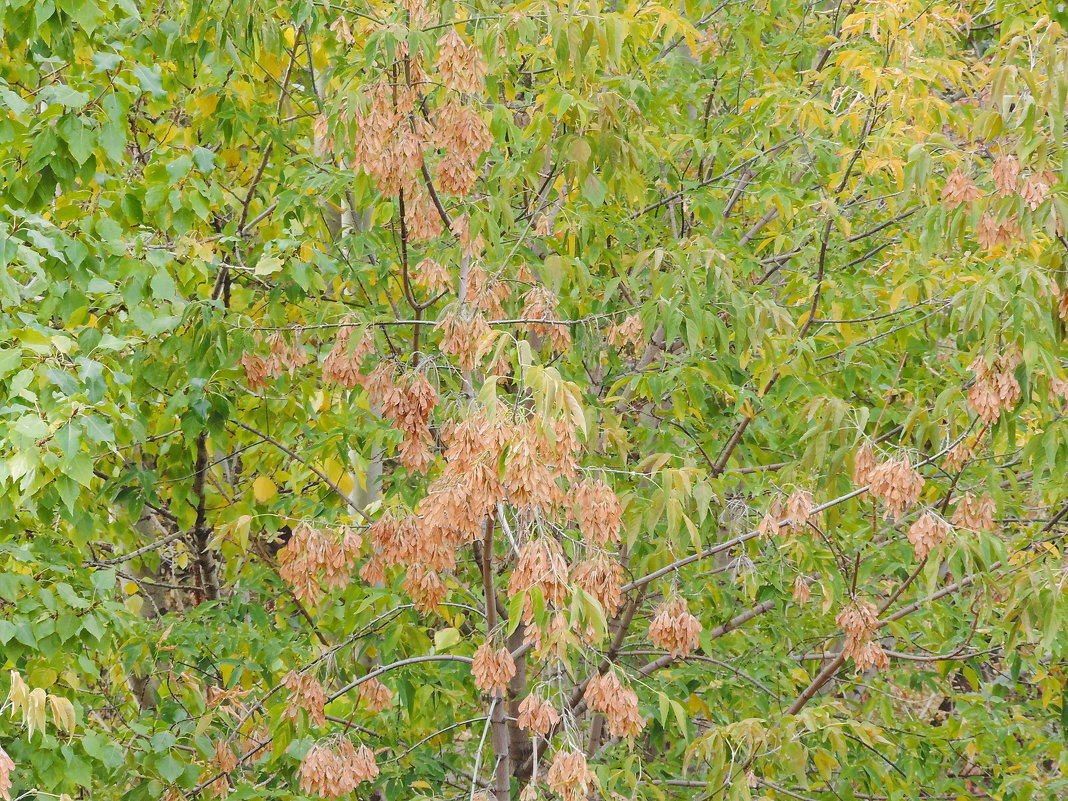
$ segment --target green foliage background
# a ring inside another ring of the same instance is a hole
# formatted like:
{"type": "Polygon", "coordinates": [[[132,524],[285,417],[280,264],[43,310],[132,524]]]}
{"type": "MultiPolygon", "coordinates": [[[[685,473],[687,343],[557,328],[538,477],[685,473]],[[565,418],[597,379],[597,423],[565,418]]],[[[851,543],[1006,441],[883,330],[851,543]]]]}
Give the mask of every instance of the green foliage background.
{"type": "MultiPolygon", "coordinates": [[[[600,469],[625,503],[624,552],[634,618],[611,658],[638,693],[647,729],[637,741],[592,749],[599,798],[1052,799],[1067,794],[1063,531],[1068,432],[1055,382],[1065,380],[1064,324],[1056,309],[1064,287],[1066,41],[1057,3],[983,2],[445,2],[430,9],[441,22],[413,28],[403,4],[167,0],[6,0],[0,7],[0,682],[2,699],[12,671],[76,708],[74,732],[3,714],[0,745],[14,760],[12,796],[147,799],[205,794],[217,744],[265,743],[229,776],[230,798],[298,798],[297,766],[312,743],[346,730],[377,750],[381,776],[359,798],[467,797],[488,707],[463,660],[423,661],[387,672],[395,706],[372,715],[347,692],[330,703],[326,728],[286,719],[282,676],[310,666],[330,691],[346,687],[372,666],[428,655],[469,657],[484,640],[482,576],[469,550],[449,579],[448,604],[428,616],[414,610],[395,569],[381,587],[354,581],[305,610],[278,577],[272,544],[298,521],[360,525],[386,508],[415,507],[428,482],[395,461],[398,435],[363,392],[323,383],[318,370],[342,321],[374,324],[377,353],[427,361],[440,397],[435,428],[468,404],[461,372],[440,349],[440,330],[403,321],[438,319],[457,293],[416,311],[402,290],[399,206],[346,160],[347,113],[377,79],[394,77],[404,45],[430,69],[447,26],[478,48],[488,67],[485,95],[474,102],[493,136],[472,194],[442,201],[485,239],[484,267],[512,282],[528,264],[557,297],[575,344],[560,355],[513,323],[498,323],[497,352],[516,370],[576,389],[585,426],[583,468],[600,469]],[[794,714],[788,712],[842,645],[835,616],[853,595],[892,605],[883,619],[890,669],[867,675],[847,663],[794,714]],[[870,438],[883,458],[908,454],[927,479],[920,503],[895,525],[850,480],[853,452],[870,438]],[[920,568],[904,533],[923,508],[950,512],[964,491],[996,500],[996,531],[957,530],[920,568]],[[660,595],[681,592],[705,628],[698,654],[649,671],[648,621],[660,595]],[[967,402],[974,360],[1018,352],[1022,399],[987,428],[967,402]],[[798,486],[827,506],[819,533],[727,542],[754,529],[771,503],[798,486]],[[238,361],[278,330],[306,351],[312,363],[252,390],[238,361]],[[1056,182],[1039,205],[995,193],[989,167],[1000,154],[1015,154],[1027,175],[1050,169],[1056,182]],[[606,328],[633,313],[642,320],[643,346],[632,355],[606,343],[606,328]],[[982,197],[951,210],[939,194],[957,167],[977,180],[982,197]],[[983,214],[1019,223],[1014,241],[986,250],[975,238],[983,214]],[[944,469],[942,455],[965,437],[977,443],[962,471],[944,469]],[[205,561],[218,570],[218,598],[197,578],[205,561]],[[791,597],[799,574],[812,581],[811,601],[791,597]],[[719,638],[714,630],[754,608],[761,611],[719,638]],[[317,118],[339,144],[325,149],[317,118]]],[[[597,639],[570,649],[558,689],[563,700],[598,666],[610,645],[597,639]]],[[[476,383],[477,403],[520,404],[539,388],[518,378],[476,383]]],[[[412,248],[458,272],[462,248],[448,233],[412,248]]],[[[577,631],[605,620],[599,604],[578,592],[568,618],[577,631]]],[[[579,716],[549,749],[588,746],[590,717],[579,716]]],[[[496,586],[503,595],[515,557],[498,540],[496,586]]],[[[505,303],[511,320],[522,318],[519,290],[505,303]]],[[[447,91],[433,85],[423,102],[435,109],[447,91]]],[[[528,778],[515,773],[505,797],[518,796],[528,778]]],[[[488,750],[478,765],[488,783],[495,759],[488,750]]],[[[550,675],[531,657],[529,682],[550,675]]]]}

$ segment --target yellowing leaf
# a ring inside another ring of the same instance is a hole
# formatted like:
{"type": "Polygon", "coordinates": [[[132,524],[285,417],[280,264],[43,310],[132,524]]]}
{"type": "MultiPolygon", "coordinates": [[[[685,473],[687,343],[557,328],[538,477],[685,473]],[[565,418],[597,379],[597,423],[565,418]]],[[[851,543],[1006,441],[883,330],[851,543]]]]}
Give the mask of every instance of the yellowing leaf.
{"type": "Polygon", "coordinates": [[[260,476],[255,479],[252,487],[254,496],[257,502],[262,504],[267,502],[277,495],[277,489],[273,481],[266,476],[260,476]]]}

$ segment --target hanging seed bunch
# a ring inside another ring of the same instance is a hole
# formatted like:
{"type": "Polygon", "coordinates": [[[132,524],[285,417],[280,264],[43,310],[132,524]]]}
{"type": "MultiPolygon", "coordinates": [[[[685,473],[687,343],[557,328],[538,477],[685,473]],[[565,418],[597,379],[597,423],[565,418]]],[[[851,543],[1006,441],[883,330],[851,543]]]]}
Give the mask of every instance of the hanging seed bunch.
{"type": "Polygon", "coordinates": [[[489,327],[483,314],[479,312],[464,312],[455,310],[446,313],[441,319],[437,326],[442,332],[441,351],[454,357],[462,370],[472,371],[490,349],[494,335],[493,330],[489,327]]]}
{"type": "Polygon", "coordinates": [[[769,504],[765,514],[756,528],[760,536],[766,539],[776,535],[780,529],[780,522],[784,516],[784,510],[782,502],[779,498],[774,498],[769,504]]]}
{"type": "Polygon", "coordinates": [[[918,561],[922,561],[935,548],[942,543],[951,532],[950,526],[940,517],[929,511],[916,520],[907,531],[907,537],[914,550],[915,557],[918,561]]]}
{"type": "Polygon", "coordinates": [[[515,675],[516,667],[508,648],[493,649],[489,643],[484,643],[476,650],[471,667],[476,686],[481,690],[492,695],[504,696],[508,683],[515,675]]]}
{"type": "Polygon", "coordinates": [[[555,708],[534,694],[529,694],[519,705],[516,723],[519,728],[530,731],[543,737],[547,736],[560,720],[560,716],[555,708]]]}
{"type": "Polygon", "coordinates": [[[911,465],[907,456],[878,464],[871,473],[869,484],[869,491],[873,496],[882,500],[885,506],[884,518],[897,520],[907,508],[917,501],[922,491],[924,481],[922,477],[911,465]]]}
{"type": "Polygon", "coordinates": [[[491,277],[481,265],[474,264],[469,267],[464,298],[468,302],[492,319],[503,319],[506,315],[503,303],[511,296],[511,289],[507,283],[495,277],[491,277]]]}
{"type": "Polygon", "coordinates": [[[610,671],[605,674],[593,677],[585,690],[584,697],[591,709],[604,715],[609,733],[614,737],[631,738],[637,735],[644,727],[644,721],[639,712],[637,695],[634,690],[622,684],[614,672],[610,671]]]}
{"type": "Polygon", "coordinates": [[[856,451],[854,455],[853,476],[854,483],[858,486],[866,486],[871,482],[877,463],[876,457],[872,444],[866,440],[856,451]]]}
{"type": "Polygon", "coordinates": [[[251,390],[261,389],[266,386],[269,375],[268,373],[266,360],[262,357],[250,351],[245,351],[240,358],[240,363],[245,372],[246,378],[246,382],[251,390]]]}
{"type": "Polygon", "coordinates": [[[437,16],[434,12],[432,5],[424,0],[401,0],[402,4],[409,16],[408,24],[411,29],[427,28],[437,21],[437,16]]]}
{"type": "Polygon", "coordinates": [[[504,476],[509,502],[518,507],[534,507],[544,510],[561,502],[562,496],[559,487],[555,484],[553,466],[556,461],[554,450],[548,439],[539,432],[536,418],[531,419],[514,427],[510,441],[504,476]]]}
{"type": "Polygon", "coordinates": [[[421,610],[430,611],[443,599],[446,588],[441,572],[453,569],[459,548],[482,536],[484,523],[506,495],[496,469],[510,434],[502,423],[503,415],[488,416],[484,410],[443,428],[442,438],[445,443],[444,468],[429,486],[426,496],[420,501],[414,514],[395,522],[383,522],[380,529],[372,526],[371,537],[385,564],[406,565],[408,572],[403,586],[421,610]]]}
{"type": "Polygon", "coordinates": [[[269,340],[269,355],[264,364],[264,370],[267,376],[274,379],[287,372],[291,376],[295,375],[296,370],[308,363],[309,358],[306,352],[295,342],[292,346],[287,342],[281,333],[274,333],[269,340]]]}
{"type": "Polygon", "coordinates": [[[844,656],[853,658],[858,670],[864,671],[874,667],[882,669],[888,666],[888,659],[884,651],[873,636],[878,627],[877,608],[871,603],[862,599],[856,599],[841,611],[836,618],[836,623],[845,631],[845,643],[843,649],[844,656]]]}
{"type": "Polygon", "coordinates": [[[363,384],[366,378],[360,371],[365,358],[373,349],[373,338],[369,333],[361,332],[353,340],[353,325],[342,325],[337,332],[335,341],[322,366],[322,378],[324,382],[337,384],[350,389],[363,384]]]}
{"type": "Polygon", "coordinates": [[[970,367],[975,379],[968,393],[968,400],[978,416],[984,423],[991,424],[996,422],[1002,411],[1009,411],[1015,406],[1021,396],[1021,389],[1014,372],[1020,360],[1017,354],[1001,354],[990,365],[981,357],[976,359],[970,367]]]}
{"type": "Polygon", "coordinates": [[[380,774],[374,754],[367,746],[361,745],[357,750],[349,739],[343,739],[335,748],[317,743],[309,750],[300,766],[300,788],[302,792],[327,798],[338,798],[352,793],[359,784],[374,780],[380,774]]]}
{"type": "Polygon", "coordinates": [[[481,256],[485,248],[485,241],[481,234],[472,235],[470,217],[465,214],[453,218],[451,229],[461,247],[461,252],[471,260],[481,256]]]}
{"type": "Polygon", "coordinates": [[[1006,197],[1015,193],[1019,185],[1019,178],[1021,170],[1018,160],[1012,154],[1003,154],[995,160],[991,172],[991,176],[997,192],[999,196],[1006,197]]]}
{"type": "Polygon", "coordinates": [[[986,212],[980,219],[976,227],[975,233],[978,244],[986,250],[991,251],[998,246],[1007,247],[1020,237],[1020,229],[1016,216],[1009,216],[1000,220],[996,214],[986,212]]]}
{"type": "Polygon", "coordinates": [[[941,201],[947,208],[951,210],[963,204],[970,203],[982,197],[982,193],[973,178],[961,168],[957,168],[950,175],[945,184],[941,194],[941,201]]]}
{"type": "Polygon", "coordinates": [[[287,719],[297,720],[301,711],[307,714],[309,722],[316,726],[324,726],[326,722],[324,707],[328,701],[323,687],[316,677],[310,673],[302,674],[291,670],[282,680],[282,684],[289,692],[284,714],[287,719]]]}
{"type": "Polygon", "coordinates": [[[298,599],[313,604],[321,597],[324,585],[329,589],[339,589],[348,583],[363,540],[356,531],[344,525],[338,532],[326,532],[313,528],[305,523],[300,523],[295,528],[288,542],[278,553],[279,575],[291,588],[298,599]]]}
{"type": "Polygon", "coordinates": [[[597,599],[608,617],[614,616],[622,605],[621,590],[623,582],[623,568],[619,562],[603,553],[576,564],[572,572],[572,580],[577,585],[597,599]]]}
{"type": "Polygon", "coordinates": [[[1028,176],[1019,190],[1019,196],[1033,213],[1048,198],[1050,189],[1057,181],[1056,173],[1048,170],[1035,172],[1028,176]]]}
{"type": "Polygon", "coordinates": [[[697,645],[702,626],[699,620],[690,613],[687,601],[680,597],[674,597],[661,604],[655,611],[649,629],[649,639],[659,648],[666,650],[675,658],[686,658],[697,645]]]}
{"type": "Polygon", "coordinates": [[[531,322],[522,324],[525,330],[539,337],[547,338],[553,351],[560,353],[567,351],[571,346],[572,339],[567,325],[558,323],[559,317],[557,313],[558,297],[546,287],[538,285],[531,288],[523,297],[524,304],[520,316],[528,320],[542,320],[546,322],[531,322]]]}
{"type": "Polygon", "coordinates": [[[372,678],[361,684],[358,689],[358,698],[373,712],[379,712],[392,706],[392,691],[376,678],[372,678]]]}
{"type": "Polygon", "coordinates": [[[787,499],[785,507],[785,514],[789,521],[788,530],[795,535],[805,532],[808,522],[814,515],[815,504],[811,493],[802,489],[796,489],[787,499]]]}
{"type": "Polygon", "coordinates": [[[811,582],[803,575],[799,574],[795,579],[793,586],[792,597],[795,602],[802,605],[808,602],[811,597],[811,582]]]}
{"type": "Polygon", "coordinates": [[[641,319],[638,314],[631,314],[621,322],[611,324],[605,331],[605,339],[619,351],[628,353],[635,356],[644,344],[644,331],[641,319]]]}
{"type": "Polygon", "coordinates": [[[425,472],[433,457],[430,448],[432,439],[428,424],[430,416],[438,401],[438,394],[423,372],[411,373],[393,377],[388,369],[377,375],[375,381],[368,384],[369,397],[393,427],[404,433],[404,439],[398,451],[398,457],[405,466],[416,472],[425,472]]]}
{"type": "Polygon", "coordinates": [[[467,45],[457,32],[454,26],[449,26],[448,32],[438,40],[438,58],[435,66],[442,82],[448,88],[465,94],[477,94],[484,90],[484,79],[487,68],[481,54],[474,45],[467,45]]]}
{"type": "MultiPolygon", "coordinates": [[[[522,548],[515,568],[509,579],[508,592],[510,599],[527,592],[535,587],[539,588],[547,604],[552,604],[558,608],[563,607],[568,595],[568,565],[566,557],[558,541],[551,537],[543,535],[534,538],[522,548]]],[[[523,622],[529,624],[533,623],[533,603],[528,595],[524,604],[523,622]]]]}
{"type": "Polygon", "coordinates": [[[413,539],[414,537],[408,517],[399,521],[391,512],[386,512],[373,522],[367,530],[367,536],[375,552],[385,564],[398,565],[410,561],[412,557],[413,539]]]}
{"type": "Polygon", "coordinates": [[[444,599],[447,592],[447,586],[439,572],[431,570],[419,565],[413,565],[408,568],[402,587],[412,600],[416,608],[425,614],[431,614],[444,599]]]}
{"type": "Polygon", "coordinates": [[[219,774],[208,787],[208,792],[218,798],[225,798],[230,792],[230,775],[237,765],[237,758],[225,741],[219,741],[214,744],[213,756],[208,770],[211,775],[219,774]]]}
{"type": "Polygon", "coordinates": [[[7,801],[11,801],[10,789],[13,783],[11,777],[11,773],[16,767],[14,762],[4,749],[0,746],[0,796],[7,801]]]}
{"type": "Polygon", "coordinates": [[[435,126],[433,142],[443,153],[436,166],[438,183],[444,193],[463,197],[469,193],[477,178],[477,164],[480,157],[492,144],[492,137],[484,121],[475,109],[462,104],[454,97],[450,97],[439,108],[434,118],[435,126]]]}
{"type": "Polygon", "coordinates": [[[419,285],[436,294],[450,290],[453,284],[452,276],[447,268],[431,258],[425,258],[412,268],[412,278],[419,285]]]}
{"type": "Polygon", "coordinates": [[[587,479],[578,483],[573,489],[579,528],[589,542],[602,547],[609,542],[619,542],[623,509],[618,497],[612,489],[604,481],[587,479]]]}
{"type": "Polygon", "coordinates": [[[987,494],[977,498],[972,493],[964,493],[952,516],[952,524],[973,531],[993,531],[995,527],[994,516],[996,509],[996,504],[993,498],[987,494]]]}
{"type": "Polygon", "coordinates": [[[963,440],[950,448],[943,461],[942,466],[947,472],[958,472],[963,468],[964,464],[972,458],[974,447],[974,443],[967,440],[963,440]]]}
{"type": "Polygon", "coordinates": [[[550,789],[565,801],[585,801],[594,782],[594,776],[588,767],[586,757],[579,751],[557,751],[547,775],[547,782],[550,789]]]}
{"type": "MultiPolygon", "coordinates": [[[[409,239],[415,243],[431,241],[441,234],[444,229],[440,215],[429,193],[422,185],[415,183],[406,191],[401,194],[404,204],[404,219],[409,239]]],[[[442,190],[451,191],[445,184],[441,182],[442,190]]],[[[473,184],[475,176],[472,170],[471,183],[473,184]]]]}

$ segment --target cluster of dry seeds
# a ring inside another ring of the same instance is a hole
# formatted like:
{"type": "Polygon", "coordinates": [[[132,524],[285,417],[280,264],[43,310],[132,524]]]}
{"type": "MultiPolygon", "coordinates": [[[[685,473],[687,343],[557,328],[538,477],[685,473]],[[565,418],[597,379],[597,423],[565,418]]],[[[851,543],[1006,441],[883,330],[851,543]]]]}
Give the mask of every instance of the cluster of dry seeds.
{"type": "Polygon", "coordinates": [[[522,700],[518,708],[518,715],[515,721],[518,727],[546,737],[552,729],[560,720],[560,715],[554,707],[532,693],[522,700]]]}
{"type": "Polygon", "coordinates": [[[645,722],[639,712],[637,695],[633,689],[622,684],[614,672],[610,671],[603,674],[594,676],[587,685],[584,697],[590,708],[604,715],[609,733],[614,737],[631,738],[637,735],[644,728],[645,722]]]}
{"type": "Polygon", "coordinates": [[[594,782],[594,776],[587,763],[586,757],[579,751],[565,751],[561,750],[556,752],[547,776],[547,781],[551,790],[561,796],[564,801],[585,801],[594,782]]]}
{"type": "Polygon", "coordinates": [[[252,389],[259,389],[265,387],[269,379],[275,379],[288,372],[292,376],[296,370],[308,363],[309,357],[299,343],[289,344],[279,332],[270,337],[268,355],[264,357],[252,351],[246,351],[242,354],[240,362],[245,371],[247,384],[252,389]]]}
{"type": "Polygon", "coordinates": [[[392,706],[392,691],[376,678],[372,678],[359,685],[357,692],[359,698],[371,712],[379,712],[392,706]]]}
{"type": "Polygon", "coordinates": [[[953,525],[975,531],[991,531],[995,529],[994,514],[997,508],[994,499],[987,494],[977,498],[972,493],[964,493],[954,512],[952,519],[953,525]]]}
{"type": "Polygon", "coordinates": [[[1019,400],[1021,393],[1021,388],[1014,374],[1020,360],[1017,354],[1001,354],[989,364],[981,357],[977,358],[970,367],[974,375],[974,382],[968,392],[968,400],[978,416],[984,423],[991,424],[996,422],[1002,411],[1011,410],[1019,400]]]}
{"type": "Polygon", "coordinates": [[[10,790],[12,786],[11,772],[15,769],[15,763],[2,747],[0,747],[0,796],[7,801],[11,801],[10,790]]]}
{"type": "Polygon", "coordinates": [[[514,660],[507,648],[494,649],[489,643],[484,643],[476,650],[471,666],[471,670],[477,687],[481,690],[492,695],[503,696],[507,690],[508,682],[515,676],[516,668],[514,660]]]}
{"type": "Polygon", "coordinates": [[[359,555],[362,539],[356,531],[346,526],[337,531],[328,532],[313,528],[305,523],[300,523],[295,527],[289,540],[278,554],[279,574],[290,586],[298,599],[313,604],[321,597],[324,586],[328,589],[339,589],[350,581],[352,569],[359,555]]]}
{"type": "Polygon", "coordinates": [[[351,741],[345,738],[335,747],[322,744],[314,744],[304,758],[300,767],[300,789],[305,793],[330,798],[338,798],[353,792],[360,783],[371,781],[378,776],[379,771],[374,754],[367,746],[354,747],[351,741]]]}
{"type": "Polygon", "coordinates": [[[543,286],[534,286],[523,296],[524,304],[520,317],[529,320],[542,320],[546,322],[532,322],[524,324],[524,328],[537,336],[548,338],[551,348],[557,352],[563,352],[571,348],[571,336],[567,325],[559,323],[557,312],[558,299],[552,291],[543,286]]]}
{"type": "Polygon", "coordinates": [[[923,560],[936,547],[942,543],[951,532],[949,524],[935,513],[928,511],[919,517],[910,527],[907,532],[908,541],[912,544],[916,560],[923,560]]]}
{"type": "Polygon", "coordinates": [[[655,611],[649,629],[649,640],[658,647],[668,651],[674,658],[686,658],[697,645],[702,626],[700,622],[690,611],[686,599],[675,597],[664,602],[655,611]]]}
{"type": "Polygon", "coordinates": [[[621,322],[609,325],[605,331],[605,337],[607,341],[620,351],[636,355],[644,343],[644,331],[641,319],[637,314],[631,314],[621,322]]]}
{"type": "Polygon", "coordinates": [[[322,685],[313,674],[309,673],[302,674],[291,670],[282,680],[282,684],[289,692],[284,714],[287,719],[294,720],[298,718],[301,711],[307,714],[309,722],[316,726],[324,726],[326,721],[324,708],[327,702],[326,694],[322,685]]]}
{"type": "Polygon", "coordinates": [[[843,649],[844,656],[853,658],[858,670],[864,671],[873,667],[884,669],[889,665],[886,653],[873,636],[878,627],[878,610],[872,603],[862,599],[856,599],[843,609],[836,617],[836,622],[845,631],[845,641],[843,649]]]}
{"type": "Polygon", "coordinates": [[[353,331],[352,326],[344,324],[339,327],[333,345],[322,365],[322,377],[324,382],[335,383],[350,389],[365,383],[365,377],[360,371],[364,360],[373,348],[373,337],[367,332],[361,332],[354,342],[352,335],[353,331]]]}
{"type": "Polygon", "coordinates": [[[871,471],[868,483],[870,493],[884,502],[886,519],[898,520],[904,511],[918,500],[923,488],[924,482],[923,478],[911,465],[907,455],[897,459],[893,459],[877,464],[871,471]]]}
{"type": "Polygon", "coordinates": [[[618,497],[604,481],[587,479],[580,482],[573,488],[579,528],[589,542],[602,547],[609,542],[618,542],[620,538],[620,528],[623,510],[618,497]]]}
{"type": "Polygon", "coordinates": [[[608,616],[615,616],[622,603],[621,589],[623,582],[623,567],[616,559],[601,552],[591,558],[576,564],[572,572],[572,578],[575,584],[596,598],[608,616]]]}

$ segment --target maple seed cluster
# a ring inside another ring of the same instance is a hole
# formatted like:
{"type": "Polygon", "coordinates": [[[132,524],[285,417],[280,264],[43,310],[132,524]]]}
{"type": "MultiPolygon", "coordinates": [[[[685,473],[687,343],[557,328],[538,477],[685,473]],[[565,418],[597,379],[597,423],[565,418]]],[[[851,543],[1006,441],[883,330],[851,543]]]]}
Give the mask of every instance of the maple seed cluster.
{"type": "Polygon", "coordinates": [[[555,708],[534,694],[529,694],[519,705],[516,723],[519,728],[528,730],[545,738],[560,720],[560,715],[555,708]]]}
{"type": "Polygon", "coordinates": [[[622,604],[623,567],[617,560],[603,553],[577,564],[572,571],[572,578],[575,584],[593,596],[601,605],[607,616],[615,616],[622,604]]]}
{"type": "Polygon", "coordinates": [[[649,629],[649,640],[657,646],[669,652],[673,657],[685,659],[697,645],[702,626],[699,620],[689,612],[687,600],[677,597],[666,601],[655,610],[649,629]]]}
{"type": "Polygon", "coordinates": [[[631,314],[621,322],[611,324],[605,331],[605,337],[607,341],[622,353],[628,353],[636,356],[644,341],[644,331],[641,319],[638,314],[631,314]]]}
{"type": "Polygon", "coordinates": [[[952,516],[953,525],[973,531],[993,531],[995,527],[994,516],[996,505],[994,499],[987,494],[977,498],[972,493],[964,493],[952,516]]]}
{"type": "Polygon", "coordinates": [[[279,332],[270,337],[268,356],[266,358],[251,351],[246,351],[242,354],[240,362],[246,373],[246,382],[251,389],[260,389],[266,386],[269,379],[276,379],[288,371],[290,377],[300,368],[308,363],[309,357],[303,348],[297,343],[290,345],[279,332]]]}
{"type": "Polygon", "coordinates": [[[326,533],[301,522],[295,528],[288,542],[278,553],[279,575],[291,588],[298,599],[313,604],[319,600],[325,587],[330,590],[342,588],[349,583],[353,567],[359,555],[362,539],[358,532],[347,526],[342,527],[339,532],[326,533]]]}
{"type": "Polygon", "coordinates": [[[548,338],[551,348],[557,352],[566,352],[571,346],[572,339],[567,324],[560,324],[556,309],[559,301],[552,291],[542,286],[534,286],[523,296],[524,304],[521,313],[521,318],[529,320],[543,320],[547,322],[526,322],[523,327],[529,332],[537,336],[548,338]]]}
{"type": "Polygon", "coordinates": [[[495,651],[489,643],[483,643],[475,652],[471,666],[472,673],[476,685],[479,689],[492,695],[503,696],[507,689],[508,682],[515,676],[516,668],[513,658],[506,647],[495,651]]]}
{"type": "Polygon", "coordinates": [[[352,326],[342,325],[338,330],[335,341],[322,366],[322,377],[324,382],[338,384],[349,389],[364,385],[366,378],[360,371],[364,360],[373,349],[373,338],[366,332],[353,341],[352,326]]]}
{"type": "Polygon", "coordinates": [[[287,719],[296,720],[299,716],[300,711],[304,711],[313,725],[324,726],[326,721],[324,708],[327,702],[326,694],[322,685],[312,674],[302,674],[292,671],[283,678],[282,685],[289,691],[289,695],[284,714],[287,719]]]}
{"type": "Polygon", "coordinates": [[[2,747],[0,747],[0,796],[7,801],[11,801],[10,790],[12,786],[11,772],[15,769],[15,763],[2,747]]]}
{"type": "Polygon", "coordinates": [[[337,747],[330,747],[320,744],[313,745],[300,765],[300,789],[305,793],[330,798],[338,798],[353,792],[359,784],[375,779],[379,773],[374,754],[367,746],[354,747],[350,740],[344,738],[337,747]]]}
{"type": "Polygon", "coordinates": [[[618,542],[620,538],[620,531],[623,509],[618,497],[607,484],[599,480],[584,480],[574,488],[574,492],[579,528],[588,541],[602,547],[609,542],[618,542]]]}
{"type": "Polygon", "coordinates": [[[586,757],[580,751],[557,751],[547,775],[547,781],[551,790],[561,796],[564,801],[584,801],[587,797],[595,777],[588,767],[586,757]]]}
{"type": "Polygon", "coordinates": [[[357,692],[359,698],[371,712],[379,712],[392,706],[392,691],[376,678],[372,678],[359,685],[357,692]]]}
{"type": "Polygon", "coordinates": [[[431,450],[432,436],[427,422],[438,400],[437,392],[423,372],[409,373],[397,376],[391,364],[383,361],[372,373],[367,382],[368,393],[372,403],[381,410],[382,416],[405,435],[397,451],[399,461],[409,470],[419,473],[425,472],[434,458],[431,450]]]}
{"type": "Polygon", "coordinates": [[[921,562],[935,548],[941,544],[952,531],[948,523],[932,512],[928,511],[916,520],[907,531],[907,537],[914,550],[915,558],[921,562]]]}
{"type": "Polygon", "coordinates": [[[924,486],[924,479],[911,465],[907,456],[903,456],[899,459],[892,459],[878,464],[870,470],[867,482],[870,494],[884,502],[885,507],[884,518],[898,520],[906,509],[918,500],[924,486]]]}
{"type": "Polygon", "coordinates": [[[862,599],[857,599],[844,608],[836,617],[836,623],[846,632],[843,653],[847,658],[852,657],[858,670],[865,671],[872,668],[885,669],[889,663],[887,655],[873,636],[878,627],[878,610],[872,603],[862,599]]]}
{"type": "Polygon", "coordinates": [[[604,715],[608,730],[611,736],[621,738],[633,738],[644,728],[645,722],[639,712],[637,695],[634,690],[622,684],[614,672],[610,671],[602,675],[594,676],[586,687],[584,697],[591,709],[604,715]]]}
{"type": "Polygon", "coordinates": [[[230,788],[229,774],[237,768],[237,758],[226,742],[221,740],[215,743],[212,763],[213,767],[208,769],[212,775],[219,774],[217,778],[207,787],[208,791],[217,798],[223,798],[228,795],[230,788]]]}
{"type": "Polygon", "coordinates": [[[976,378],[968,393],[968,400],[978,416],[984,423],[994,424],[1003,410],[1007,411],[1016,406],[1021,394],[1021,388],[1013,373],[1020,361],[1018,354],[1001,354],[990,364],[980,356],[969,366],[976,378]]]}

